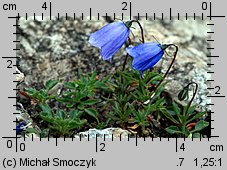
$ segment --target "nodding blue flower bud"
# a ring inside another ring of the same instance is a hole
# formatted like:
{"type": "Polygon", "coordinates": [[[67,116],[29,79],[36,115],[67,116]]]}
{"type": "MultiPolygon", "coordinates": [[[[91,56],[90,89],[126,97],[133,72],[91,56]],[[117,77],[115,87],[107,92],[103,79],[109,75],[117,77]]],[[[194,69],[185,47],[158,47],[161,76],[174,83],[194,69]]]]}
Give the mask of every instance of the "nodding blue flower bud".
{"type": "Polygon", "coordinates": [[[135,70],[139,70],[141,72],[141,76],[144,77],[144,72],[152,67],[161,59],[164,54],[164,50],[170,45],[162,45],[158,43],[142,43],[144,44],[140,44],[134,47],[131,46],[131,47],[126,48],[126,50],[129,55],[133,57],[133,60],[132,65],[135,70]]]}
{"type": "Polygon", "coordinates": [[[178,99],[181,101],[186,100],[184,99],[188,98],[188,94],[189,88],[185,87],[179,92],[178,97],[178,99]]]}
{"type": "Polygon", "coordinates": [[[121,21],[117,21],[119,22],[114,22],[107,25],[103,27],[97,31],[89,35],[90,36],[89,41],[90,44],[101,49],[101,56],[102,56],[104,60],[111,60],[113,55],[121,48],[127,39],[129,35],[130,31],[129,27],[130,28],[132,24],[132,21],[129,21],[125,23],[121,21]]]}

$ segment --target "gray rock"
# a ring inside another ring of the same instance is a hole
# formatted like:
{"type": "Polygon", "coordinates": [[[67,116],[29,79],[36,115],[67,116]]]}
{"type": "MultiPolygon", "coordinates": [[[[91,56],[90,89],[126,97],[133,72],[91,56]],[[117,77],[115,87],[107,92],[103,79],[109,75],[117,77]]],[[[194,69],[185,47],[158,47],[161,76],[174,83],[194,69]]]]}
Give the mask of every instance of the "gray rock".
{"type": "Polygon", "coordinates": [[[112,138],[112,134],[114,138],[119,138],[121,136],[123,138],[127,138],[130,133],[129,131],[121,129],[122,128],[107,128],[102,130],[94,129],[89,129],[88,131],[82,132],[79,133],[74,136],[76,138],[80,138],[80,136],[84,138],[87,138],[89,133],[89,138],[96,138],[96,134],[98,138],[104,138],[104,134],[105,136],[105,138],[112,138]]]}

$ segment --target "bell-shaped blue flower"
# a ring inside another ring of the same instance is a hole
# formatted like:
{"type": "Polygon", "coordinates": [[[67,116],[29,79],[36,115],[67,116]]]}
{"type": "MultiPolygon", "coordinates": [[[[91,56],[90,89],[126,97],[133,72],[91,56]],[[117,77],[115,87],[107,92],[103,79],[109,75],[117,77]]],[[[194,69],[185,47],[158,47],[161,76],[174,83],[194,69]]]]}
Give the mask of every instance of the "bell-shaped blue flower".
{"type": "Polygon", "coordinates": [[[132,21],[129,21],[125,23],[121,21],[117,21],[119,22],[114,22],[107,25],[103,27],[97,31],[89,35],[90,36],[89,41],[89,43],[98,48],[101,49],[101,56],[102,56],[104,60],[111,60],[113,55],[121,48],[127,39],[129,35],[130,31],[129,27],[130,28],[132,24],[132,21]]]}
{"type": "Polygon", "coordinates": [[[144,72],[152,67],[161,59],[164,54],[164,50],[170,45],[162,45],[158,43],[142,43],[144,44],[140,44],[134,47],[130,46],[131,47],[126,48],[127,53],[134,58],[133,59],[132,65],[135,70],[139,70],[141,73],[142,77],[144,77],[144,72]]]}

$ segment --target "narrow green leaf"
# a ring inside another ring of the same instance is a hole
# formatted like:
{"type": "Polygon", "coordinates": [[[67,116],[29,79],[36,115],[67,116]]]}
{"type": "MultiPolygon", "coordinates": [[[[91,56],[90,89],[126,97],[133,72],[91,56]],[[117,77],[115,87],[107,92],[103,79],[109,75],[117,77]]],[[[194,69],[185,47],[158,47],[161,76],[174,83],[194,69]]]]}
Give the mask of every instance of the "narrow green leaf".
{"type": "Polygon", "coordinates": [[[41,89],[39,93],[42,99],[43,98],[44,99],[48,97],[48,95],[44,89],[41,89]]]}
{"type": "Polygon", "coordinates": [[[84,106],[83,103],[80,103],[77,107],[77,109],[82,110],[84,110],[84,106]]]}
{"type": "Polygon", "coordinates": [[[97,70],[94,70],[91,76],[91,80],[96,80],[96,74],[97,76],[96,71],[97,70]]]}
{"type": "Polygon", "coordinates": [[[69,97],[73,95],[76,95],[77,93],[78,92],[70,91],[66,91],[63,93],[63,97],[69,97]]]}
{"type": "Polygon", "coordinates": [[[37,90],[33,88],[25,88],[25,92],[29,95],[31,96],[35,96],[37,94],[37,90]]]}
{"type": "Polygon", "coordinates": [[[70,111],[69,115],[70,119],[74,119],[77,111],[75,110],[71,110],[73,111],[70,111]]]}
{"type": "Polygon", "coordinates": [[[114,102],[114,107],[116,111],[120,111],[121,113],[121,110],[118,102],[114,102]]]}
{"type": "Polygon", "coordinates": [[[57,98],[57,101],[62,102],[72,102],[74,100],[68,97],[64,97],[62,98],[57,98]]]}
{"type": "Polygon", "coordinates": [[[65,112],[62,110],[58,109],[56,112],[56,116],[64,120],[66,116],[65,112]]]}
{"type": "Polygon", "coordinates": [[[78,85],[72,82],[65,82],[64,85],[65,87],[71,89],[76,89],[74,88],[78,87],[78,85]]]}
{"type": "Polygon", "coordinates": [[[169,126],[169,127],[165,129],[168,133],[173,134],[178,133],[182,133],[177,126],[169,126]]]}
{"type": "Polygon", "coordinates": [[[46,98],[48,99],[55,99],[57,97],[55,95],[51,95],[46,98]]]}
{"type": "Polygon", "coordinates": [[[80,118],[84,113],[84,111],[80,111],[76,112],[76,113],[75,117],[78,118],[80,118]]]}
{"type": "Polygon", "coordinates": [[[209,125],[209,123],[203,120],[200,120],[200,121],[196,123],[195,128],[192,132],[200,131],[209,125]]]}
{"type": "Polygon", "coordinates": [[[82,102],[84,105],[93,105],[101,101],[99,100],[101,99],[89,99],[82,102]]]}
{"type": "Polygon", "coordinates": [[[135,122],[140,122],[142,119],[142,115],[141,115],[139,111],[139,114],[136,110],[135,112],[134,110],[133,115],[136,116],[132,118],[135,120],[137,121],[135,122]]]}
{"type": "Polygon", "coordinates": [[[191,114],[196,110],[194,109],[198,106],[197,105],[193,105],[192,107],[191,105],[188,111],[189,116],[191,114]]]}
{"type": "Polygon", "coordinates": [[[83,125],[88,121],[84,119],[82,120],[70,120],[68,123],[68,130],[69,130],[81,127],[83,125]]]}
{"type": "Polygon", "coordinates": [[[165,111],[171,115],[176,115],[175,111],[171,110],[167,110],[165,111]]]}
{"type": "Polygon", "coordinates": [[[45,86],[48,91],[54,87],[58,82],[57,80],[48,80],[45,85],[45,86]]]}
{"type": "MultiPolygon", "coordinates": [[[[192,107],[191,105],[188,111],[189,112],[185,114],[188,115],[189,115],[189,116],[194,113],[195,109],[197,105],[193,105],[192,107]]],[[[185,113],[187,108],[187,104],[185,107],[184,105],[183,113],[185,113]]]]}
{"type": "Polygon", "coordinates": [[[195,120],[201,117],[206,113],[204,112],[200,112],[198,113],[185,123],[187,124],[193,121],[194,120],[195,120]]]}
{"type": "Polygon", "coordinates": [[[173,122],[173,123],[178,124],[180,123],[175,119],[174,120],[173,116],[168,113],[164,111],[162,112],[166,117],[167,118],[173,122]]]}
{"type": "Polygon", "coordinates": [[[89,115],[96,119],[98,122],[98,112],[95,110],[91,108],[87,108],[86,110],[85,108],[85,112],[89,115]]]}
{"type": "Polygon", "coordinates": [[[48,123],[53,123],[54,121],[53,117],[49,115],[48,114],[48,113],[42,111],[42,112],[39,113],[41,118],[45,121],[50,122],[48,123]]]}
{"type": "Polygon", "coordinates": [[[48,114],[48,116],[51,116],[52,118],[52,111],[48,104],[40,103],[39,105],[40,107],[43,111],[44,112],[48,114]]]}
{"type": "Polygon", "coordinates": [[[94,84],[95,88],[101,88],[106,85],[102,82],[98,81],[97,80],[94,84]]]}
{"type": "Polygon", "coordinates": [[[155,76],[151,79],[150,80],[148,83],[150,84],[150,83],[161,80],[162,78],[162,76],[158,75],[156,76],[155,76]]]}
{"type": "Polygon", "coordinates": [[[180,109],[176,103],[174,101],[173,104],[173,109],[175,112],[175,113],[179,115],[180,113],[180,109]]]}
{"type": "Polygon", "coordinates": [[[165,87],[168,82],[163,82],[158,89],[156,93],[156,95],[158,95],[165,90],[165,87]]]}
{"type": "Polygon", "coordinates": [[[155,103],[156,108],[157,107],[164,102],[165,99],[163,98],[158,99],[155,103]]]}
{"type": "Polygon", "coordinates": [[[84,111],[74,110],[72,111],[71,111],[69,115],[70,115],[70,119],[77,119],[81,117],[84,113],[84,111]]]}
{"type": "Polygon", "coordinates": [[[74,103],[70,103],[66,105],[66,107],[71,108],[76,104],[74,103]]]}

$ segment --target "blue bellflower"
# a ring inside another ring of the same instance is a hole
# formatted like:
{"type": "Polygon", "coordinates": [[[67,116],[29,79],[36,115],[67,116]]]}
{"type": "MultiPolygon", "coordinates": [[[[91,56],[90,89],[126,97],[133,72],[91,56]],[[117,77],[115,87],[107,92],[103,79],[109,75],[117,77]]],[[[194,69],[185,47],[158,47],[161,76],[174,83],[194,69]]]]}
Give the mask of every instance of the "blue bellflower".
{"type": "Polygon", "coordinates": [[[164,54],[164,50],[170,45],[162,45],[158,43],[143,43],[145,44],[140,44],[134,47],[132,46],[126,48],[127,53],[134,58],[133,59],[132,65],[135,70],[139,70],[141,73],[142,77],[144,77],[144,72],[152,67],[161,59],[164,54]]]}
{"type": "Polygon", "coordinates": [[[102,56],[104,60],[111,60],[113,55],[121,48],[127,39],[129,35],[130,31],[129,27],[130,28],[132,24],[132,21],[129,21],[125,23],[121,21],[117,21],[119,22],[114,22],[107,25],[103,27],[97,31],[89,35],[90,36],[89,41],[89,43],[98,48],[101,49],[101,56],[102,56]]]}

